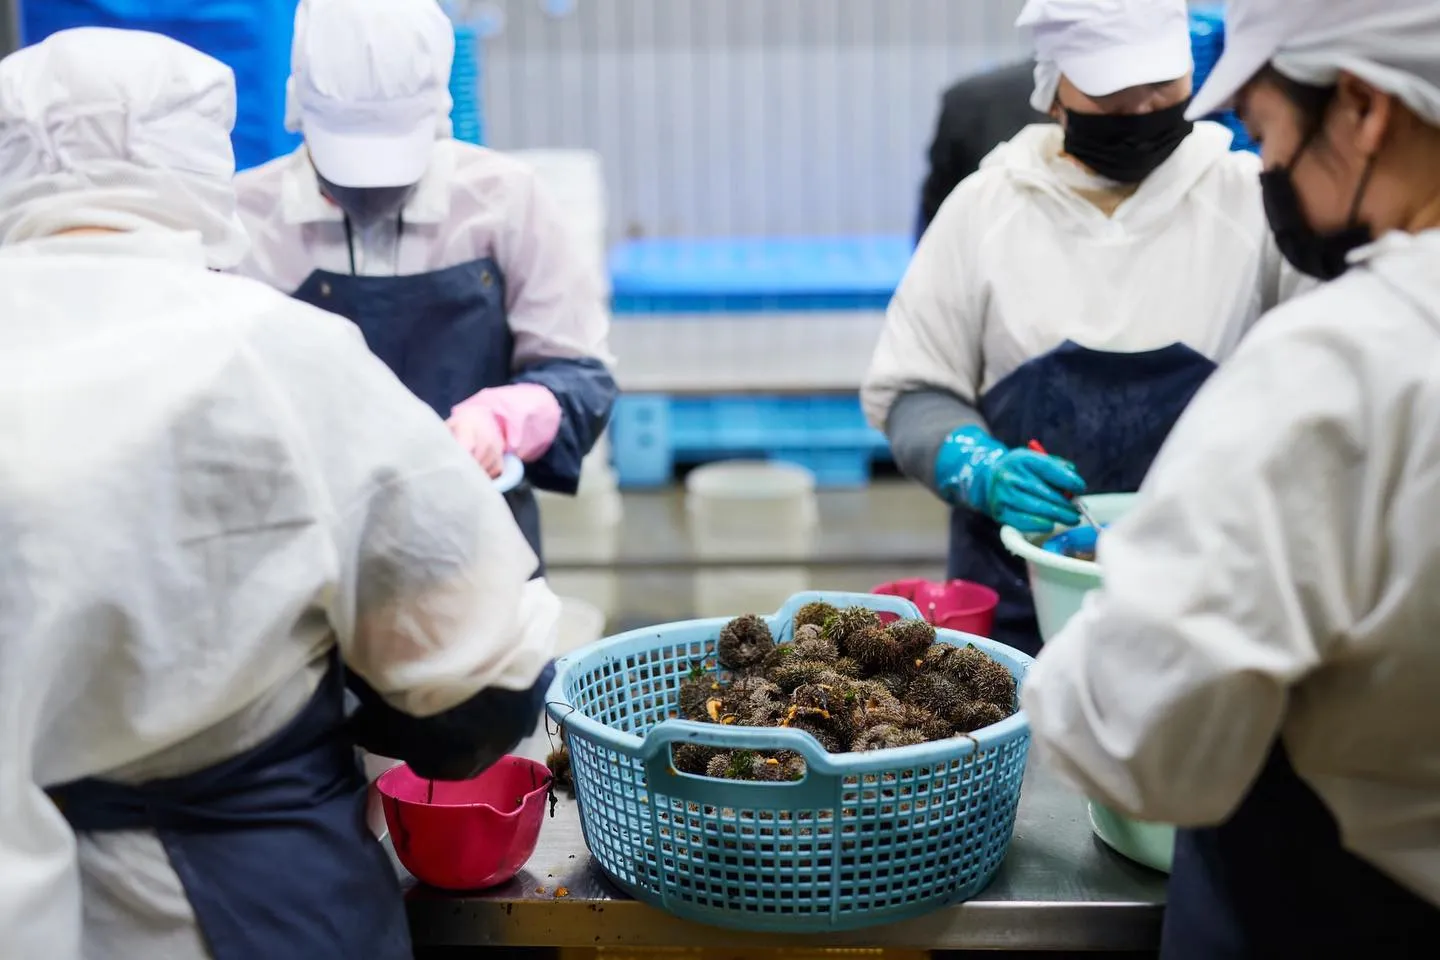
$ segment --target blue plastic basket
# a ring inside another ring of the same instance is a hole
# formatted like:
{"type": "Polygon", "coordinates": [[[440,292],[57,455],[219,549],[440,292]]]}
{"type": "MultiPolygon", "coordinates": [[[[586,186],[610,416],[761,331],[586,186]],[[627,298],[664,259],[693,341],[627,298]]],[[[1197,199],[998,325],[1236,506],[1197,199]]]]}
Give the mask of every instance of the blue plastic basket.
{"type": "MultiPolygon", "coordinates": [[[[559,661],[547,711],[560,724],[570,752],[583,832],[591,853],[613,881],[632,896],[682,918],[715,925],[765,932],[814,933],[857,928],[905,920],[972,897],[990,882],[1006,855],[1013,831],[1030,741],[1029,723],[1022,712],[973,735],[898,749],[852,754],[828,754],[811,736],[801,731],[712,725],[676,720],[679,686],[697,661],[712,661],[725,619],[708,619],[631,631],[578,651],[559,661]],[[796,783],[731,782],[678,773],[671,764],[671,745],[687,742],[736,749],[796,751],[806,758],[807,775],[796,783]]],[[[919,620],[919,609],[901,597],[807,592],[793,597],[767,622],[780,642],[793,636],[793,614],[804,603],[822,599],[838,606],[859,605],[919,620]]],[[[942,642],[973,643],[1010,669],[1019,685],[1033,661],[1012,647],[943,629],[942,642]]]]}

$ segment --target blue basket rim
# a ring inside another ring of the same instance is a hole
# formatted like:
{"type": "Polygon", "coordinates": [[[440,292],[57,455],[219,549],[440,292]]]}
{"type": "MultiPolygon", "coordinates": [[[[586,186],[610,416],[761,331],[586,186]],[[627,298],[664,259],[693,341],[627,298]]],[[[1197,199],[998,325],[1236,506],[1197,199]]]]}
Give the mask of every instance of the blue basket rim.
{"type": "MultiPolygon", "coordinates": [[[[609,637],[557,659],[555,678],[547,693],[546,712],[552,720],[588,740],[633,757],[647,758],[671,742],[684,739],[685,730],[712,726],[680,720],[667,720],[651,728],[644,737],[615,729],[580,712],[565,696],[565,686],[573,673],[591,668],[593,664],[615,650],[637,651],[629,649],[639,640],[650,646],[662,641],[666,632],[682,628],[719,630],[734,618],[717,616],[639,628],[609,637]],[[659,737],[651,736],[663,727],[667,732],[659,737]]],[[[865,752],[834,754],[818,749],[818,742],[801,731],[774,728],[743,728],[765,730],[781,740],[794,740],[790,749],[800,750],[814,766],[813,772],[823,775],[864,774],[876,768],[930,764],[961,759],[1029,735],[1028,717],[1022,708],[1008,718],[974,733],[907,747],[865,752]]],[[[948,629],[937,629],[937,640],[958,644],[974,644],[998,659],[1022,679],[1035,659],[1008,645],[987,638],[948,629]]]]}

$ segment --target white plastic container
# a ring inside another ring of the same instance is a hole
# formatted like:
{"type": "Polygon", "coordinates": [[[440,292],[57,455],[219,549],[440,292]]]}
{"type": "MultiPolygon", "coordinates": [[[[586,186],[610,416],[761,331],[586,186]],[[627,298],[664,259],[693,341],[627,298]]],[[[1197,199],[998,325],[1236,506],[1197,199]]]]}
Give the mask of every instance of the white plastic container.
{"type": "MultiPolygon", "coordinates": [[[[1052,534],[1027,536],[1007,525],[1001,532],[1002,542],[1009,551],[1026,561],[1042,640],[1047,642],[1059,633],[1082,605],[1086,594],[1102,585],[1102,569],[1098,563],[1065,556],[1045,550],[1042,543],[1052,534]]],[[[1168,825],[1142,822],[1127,818],[1092,800],[1089,807],[1092,829],[1101,840],[1126,857],[1155,870],[1168,873],[1171,868],[1175,836],[1174,828],[1168,825]]],[[[1104,525],[1117,520],[1127,512],[1136,500],[1136,494],[1104,494],[1081,498],[1097,523],[1104,525]]]]}
{"type": "Polygon", "coordinates": [[[777,609],[788,597],[811,588],[808,561],[812,557],[818,524],[815,476],[810,471],[791,464],[748,461],[729,461],[699,467],[687,477],[686,514],[693,556],[703,565],[694,578],[694,604],[697,617],[719,617],[777,609]],[[745,560],[796,561],[792,564],[751,568],[703,569],[705,561],[732,562],[745,560]]]}

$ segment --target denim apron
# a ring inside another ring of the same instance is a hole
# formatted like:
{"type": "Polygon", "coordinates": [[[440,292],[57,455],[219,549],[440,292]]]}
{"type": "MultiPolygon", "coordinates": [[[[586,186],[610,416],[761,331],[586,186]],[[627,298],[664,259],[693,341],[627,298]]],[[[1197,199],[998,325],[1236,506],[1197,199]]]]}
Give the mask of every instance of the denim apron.
{"type": "Polygon", "coordinates": [[[90,778],[51,789],[50,795],[75,831],[153,830],[158,836],[181,882],[213,960],[410,960],[412,954],[401,890],[392,864],[365,824],[366,783],[345,727],[343,670],[334,663],[309,702],[282,730],[255,748],[206,769],[179,777],[132,786],[90,778]]]}
{"type": "MultiPolygon", "coordinates": [[[[347,318],[359,327],[369,347],[413,393],[445,419],[455,406],[484,389],[525,381],[548,387],[562,408],[562,423],[556,440],[541,460],[527,465],[526,480],[505,495],[514,517],[543,566],[538,508],[533,487],[574,493],[584,457],[605,428],[616,394],[616,385],[601,362],[589,359],[553,359],[513,372],[514,339],[507,317],[504,273],[490,256],[425,274],[390,276],[356,276],[352,234],[348,219],[345,228],[350,246],[351,275],[315,270],[293,294],[294,298],[347,318]]],[[[403,241],[404,221],[397,228],[403,241]]]]}
{"type": "Polygon", "coordinates": [[[1440,958],[1440,909],[1413,894],[1341,846],[1337,823],[1316,793],[1297,776],[1282,745],[1277,745],[1247,797],[1227,823],[1215,828],[1178,831],[1162,938],[1161,960],[1261,960],[1329,957],[1440,958]]]}
{"type": "MultiPolygon", "coordinates": [[[[994,436],[1009,447],[1022,447],[1036,439],[1052,454],[1073,462],[1087,484],[1087,493],[1135,492],[1175,422],[1216,366],[1212,360],[1179,342],[1153,351],[1130,353],[1099,352],[1067,341],[1052,351],[1024,364],[982,396],[979,408],[994,436]]],[[[1002,546],[996,521],[963,506],[952,512],[948,576],[988,585],[1001,596],[991,637],[1033,655],[1039,651],[1040,641],[1025,565],[1002,546]]]]}

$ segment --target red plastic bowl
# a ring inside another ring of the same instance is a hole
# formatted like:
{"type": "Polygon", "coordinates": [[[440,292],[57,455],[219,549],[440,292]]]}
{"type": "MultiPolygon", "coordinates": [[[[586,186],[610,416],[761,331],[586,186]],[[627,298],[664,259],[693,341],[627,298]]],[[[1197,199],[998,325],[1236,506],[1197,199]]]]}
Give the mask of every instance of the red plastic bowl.
{"type": "Polygon", "coordinates": [[[941,583],[917,579],[911,579],[877,586],[872,593],[883,595],[899,596],[914,602],[926,620],[935,626],[988,638],[993,627],[995,612],[1000,596],[989,587],[967,581],[957,580],[941,583]]]}
{"type": "Polygon", "coordinates": [[[396,854],[403,866],[421,882],[446,890],[474,890],[497,886],[513,878],[534,853],[545,812],[549,771],[543,764],[518,756],[507,756],[472,780],[456,782],[433,781],[433,802],[426,803],[432,782],[416,776],[406,764],[383,773],[376,784],[396,854]]]}

